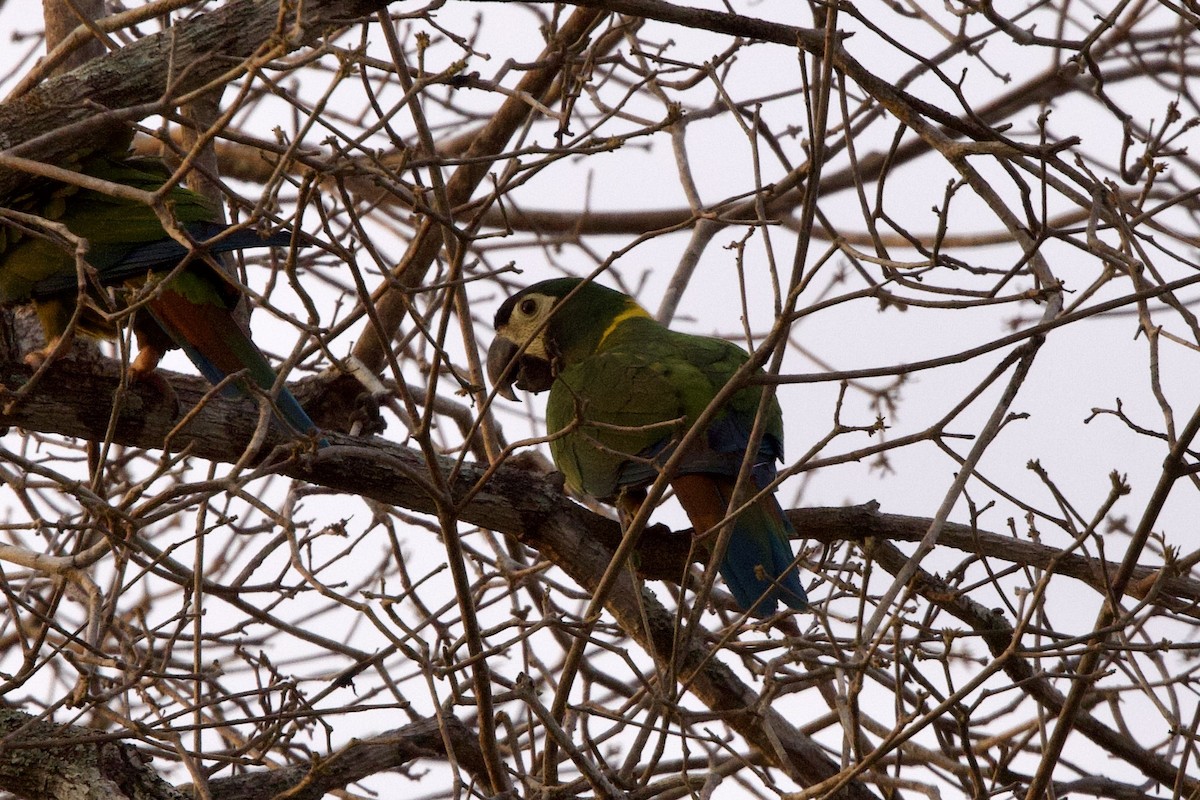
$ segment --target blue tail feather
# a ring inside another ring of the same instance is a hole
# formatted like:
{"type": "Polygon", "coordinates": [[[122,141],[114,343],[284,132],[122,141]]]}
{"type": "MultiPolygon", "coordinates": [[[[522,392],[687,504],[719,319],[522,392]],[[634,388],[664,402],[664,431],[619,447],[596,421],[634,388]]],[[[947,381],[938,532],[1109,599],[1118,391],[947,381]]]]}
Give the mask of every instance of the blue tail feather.
{"type": "MultiPolygon", "coordinates": [[[[117,285],[129,279],[144,277],[147,272],[159,272],[173,269],[189,252],[188,248],[171,238],[165,237],[158,240],[131,245],[110,245],[94,246],[88,253],[88,262],[96,269],[101,284],[107,286],[117,285]]],[[[263,237],[255,230],[239,229],[206,246],[207,252],[217,254],[259,247],[285,247],[291,245],[292,233],[282,231],[263,237]]],[[[31,297],[40,299],[76,289],[78,278],[73,270],[46,278],[34,284],[31,290],[31,297]]],[[[184,226],[188,235],[203,244],[229,229],[228,225],[212,222],[197,222],[184,226]]]]}
{"type": "Polygon", "coordinates": [[[768,616],[776,611],[780,600],[793,609],[801,611],[807,608],[807,595],[801,583],[790,544],[790,536],[794,531],[773,495],[762,499],[739,514],[735,521],[719,571],[740,606],[759,616],[768,616]]]}

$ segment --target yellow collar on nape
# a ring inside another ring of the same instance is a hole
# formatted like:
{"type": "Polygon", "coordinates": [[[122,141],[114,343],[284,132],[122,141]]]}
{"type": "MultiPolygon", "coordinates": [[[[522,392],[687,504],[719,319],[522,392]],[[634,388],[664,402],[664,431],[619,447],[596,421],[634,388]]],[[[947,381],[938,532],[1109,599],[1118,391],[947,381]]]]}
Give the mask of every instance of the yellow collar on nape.
{"type": "Polygon", "coordinates": [[[637,318],[650,318],[650,314],[636,302],[631,301],[630,306],[616,316],[605,330],[597,344],[597,349],[602,346],[605,341],[621,324],[630,319],[637,318]]]}

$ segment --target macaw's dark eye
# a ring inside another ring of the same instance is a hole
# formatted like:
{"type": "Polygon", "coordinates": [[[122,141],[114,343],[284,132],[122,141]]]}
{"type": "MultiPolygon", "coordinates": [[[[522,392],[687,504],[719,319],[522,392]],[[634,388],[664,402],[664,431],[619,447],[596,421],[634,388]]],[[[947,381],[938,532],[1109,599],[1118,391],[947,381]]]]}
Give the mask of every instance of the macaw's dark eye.
{"type": "Polygon", "coordinates": [[[537,310],[537,304],[535,300],[531,298],[527,298],[521,302],[519,307],[522,314],[526,316],[530,316],[537,310]]]}

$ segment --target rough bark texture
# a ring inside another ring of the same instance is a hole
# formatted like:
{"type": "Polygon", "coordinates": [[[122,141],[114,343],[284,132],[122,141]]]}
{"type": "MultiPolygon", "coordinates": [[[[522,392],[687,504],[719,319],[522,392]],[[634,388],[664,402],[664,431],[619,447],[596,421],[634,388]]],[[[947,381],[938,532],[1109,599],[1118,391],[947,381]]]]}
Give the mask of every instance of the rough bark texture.
{"type": "MultiPolygon", "coordinates": [[[[102,143],[106,133],[173,105],[173,100],[227,73],[232,65],[255,54],[283,54],[316,42],[322,35],[352,19],[386,7],[384,0],[333,0],[321,3],[303,3],[301,16],[281,15],[278,0],[234,0],[169,31],[145,37],[115,52],[96,59],[77,70],[46,81],[21,96],[0,105],[0,151],[59,164],[102,143]]],[[[12,197],[27,185],[28,177],[17,171],[0,167],[0,197],[12,197]]]]}
{"type": "Polygon", "coordinates": [[[0,787],[18,796],[43,800],[183,800],[188,796],[163,781],[149,762],[141,757],[135,748],[113,740],[109,735],[76,727],[56,725],[36,719],[14,709],[0,709],[0,739],[4,744],[0,754],[0,787]]]}
{"type": "MultiPolygon", "coordinates": [[[[0,739],[6,743],[0,759],[0,789],[35,800],[184,800],[198,795],[193,786],[172,787],[157,776],[150,760],[136,747],[113,739],[110,735],[81,727],[46,723],[17,710],[0,709],[0,739]]],[[[218,800],[259,800],[286,792],[289,800],[317,800],[358,780],[380,772],[398,769],[420,758],[446,760],[448,743],[455,761],[470,774],[483,774],[483,764],[474,732],[457,717],[427,718],[366,739],[356,740],[335,754],[310,764],[255,771],[211,781],[201,795],[218,800]]]]}

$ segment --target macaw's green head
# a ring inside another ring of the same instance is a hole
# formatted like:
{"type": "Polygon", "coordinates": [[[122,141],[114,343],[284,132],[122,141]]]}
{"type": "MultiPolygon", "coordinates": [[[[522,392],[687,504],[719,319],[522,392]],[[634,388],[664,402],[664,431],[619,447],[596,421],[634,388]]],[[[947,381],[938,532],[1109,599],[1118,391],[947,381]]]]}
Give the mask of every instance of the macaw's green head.
{"type": "Polygon", "coordinates": [[[527,287],[506,300],[497,311],[494,322],[496,334],[488,353],[487,364],[488,377],[499,395],[516,401],[512,386],[535,393],[548,390],[561,370],[595,353],[603,340],[619,323],[632,317],[649,317],[648,313],[631,298],[623,293],[572,277],[544,281],[527,287]]]}

